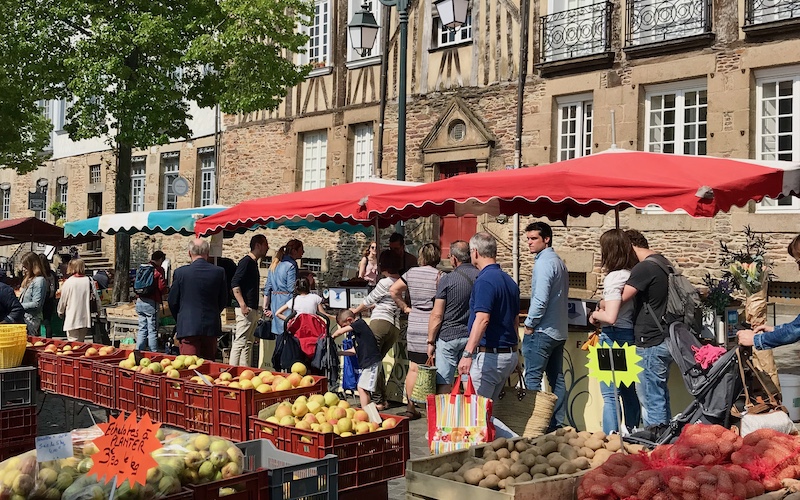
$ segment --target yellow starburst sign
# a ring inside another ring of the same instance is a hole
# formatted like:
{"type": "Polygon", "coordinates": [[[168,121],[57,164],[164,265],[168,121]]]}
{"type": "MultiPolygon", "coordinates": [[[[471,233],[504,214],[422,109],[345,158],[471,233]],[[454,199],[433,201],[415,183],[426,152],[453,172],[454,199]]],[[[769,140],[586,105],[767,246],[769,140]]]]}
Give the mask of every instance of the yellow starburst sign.
{"type": "Polygon", "coordinates": [[[621,346],[615,341],[613,346],[603,345],[590,346],[588,354],[588,362],[586,366],[589,370],[589,376],[596,378],[600,381],[612,385],[615,381],[617,386],[621,384],[629,386],[639,381],[638,374],[644,370],[638,364],[642,359],[636,352],[635,345],[627,345],[621,346]]]}

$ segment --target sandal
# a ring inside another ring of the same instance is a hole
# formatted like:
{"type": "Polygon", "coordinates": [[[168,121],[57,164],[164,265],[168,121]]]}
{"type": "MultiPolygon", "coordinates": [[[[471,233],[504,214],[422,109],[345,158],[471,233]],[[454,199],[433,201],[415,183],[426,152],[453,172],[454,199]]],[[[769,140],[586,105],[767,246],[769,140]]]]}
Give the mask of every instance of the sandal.
{"type": "Polygon", "coordinates": [[[419,412],[415,412],[405,411],[406,412],[399,413],[398,416],[405,417],[409,419],[410,420],[416,420],[421,418],[422,416],[419,412]]]}
{"type": "Polygon", "coordinates": [[[385,411],[388,407],[388,404],[384,403],[381,403],[376,405],[376,409],[380,412],[381,412],[385,411]]]}

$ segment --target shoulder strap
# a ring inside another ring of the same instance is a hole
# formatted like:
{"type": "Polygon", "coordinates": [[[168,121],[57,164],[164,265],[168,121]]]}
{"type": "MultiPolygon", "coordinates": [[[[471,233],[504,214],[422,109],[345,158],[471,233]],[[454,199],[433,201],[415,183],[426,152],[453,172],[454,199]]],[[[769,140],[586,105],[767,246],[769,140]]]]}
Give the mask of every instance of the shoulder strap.
{"type": "Polygon", "coordinates": [[[673,267],[672,266],[668,266],[661,261],[661,260],[657,258],[651,258],[653,259],[649,258],[654,256],[650,256],[645,259],[645,260],[649,260],[649,261],[654,263],[668,275],[675,273],[675,271],[673,267]]]}
{"type": "Polygon", "coordinates": [[[453,272],[457,273],[462,276],[469,282],[471,286],[474,285],[475,280],[470,277],[465,273],[457,268],[455,268],[453,272]]]}

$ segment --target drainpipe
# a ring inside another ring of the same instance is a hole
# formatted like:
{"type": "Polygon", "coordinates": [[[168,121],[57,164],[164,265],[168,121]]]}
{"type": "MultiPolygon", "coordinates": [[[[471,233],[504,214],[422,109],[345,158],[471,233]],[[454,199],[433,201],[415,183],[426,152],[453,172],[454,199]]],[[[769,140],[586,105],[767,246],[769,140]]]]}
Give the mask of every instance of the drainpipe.
{"type": "MultiPolygon", "coordinates": [[[[530,17],[529,12],[530,0],[521,0],[520,17],[521,17],[520,56],[518,90],[517,105],[514,160],[514,169],[522,168],[522,152],[523,114],[524,94],[527,77],[528,59],[528,45],[530,17]]],[[[512,253],[514,265],[513,266],[513,278],[516,283],[519,283],[520,277],[520,219],[519,214],[514,214],[513,219],[513,246],[512,253]]]]}

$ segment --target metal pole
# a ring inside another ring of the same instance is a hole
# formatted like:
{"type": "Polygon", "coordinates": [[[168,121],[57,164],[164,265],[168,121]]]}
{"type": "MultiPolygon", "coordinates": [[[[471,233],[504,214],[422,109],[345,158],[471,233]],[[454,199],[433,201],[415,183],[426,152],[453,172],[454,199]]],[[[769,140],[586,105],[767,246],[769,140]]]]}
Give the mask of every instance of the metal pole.
{"type": "Polygon", "coordinates": [[[408,22],[408,0],[401,0],[398,2],[399,26],[400,35],[399,74],[398,121],[398,141],[397,180],[404,181],[406,176],[406,117],[407,67],[408,22]]]}
{"type": "MultiPolygon", "coordinates": [[[[528,56],[529,20],[530,22],[529,10],[530,0],[521,0],[521,7],[520,11],[521,25],[520,52],[518,90],[516,116],[516,133],[514,159],[514,168],[518,169],[522,167],[522,139],[523,127],[524,95],[527,76],[528,56]]],[[[513,271],[513,279],[518,284],[520,280],[520,221],[519,214],[514,214],[513,219],[513,241],[512,256],[514,264],[513,271]]]]}
{"type": "Polygon", "coordinates": [[[383,28],[381,35],[381,46],[382,50],[381,59],[380,103],[378,131],[377,160],[377,177],[383,178],[384,138],[386,108],[388,89],[388,54],[390,15],[391,11],[387,9],[381,15],[381,21],[383,28]]]}

